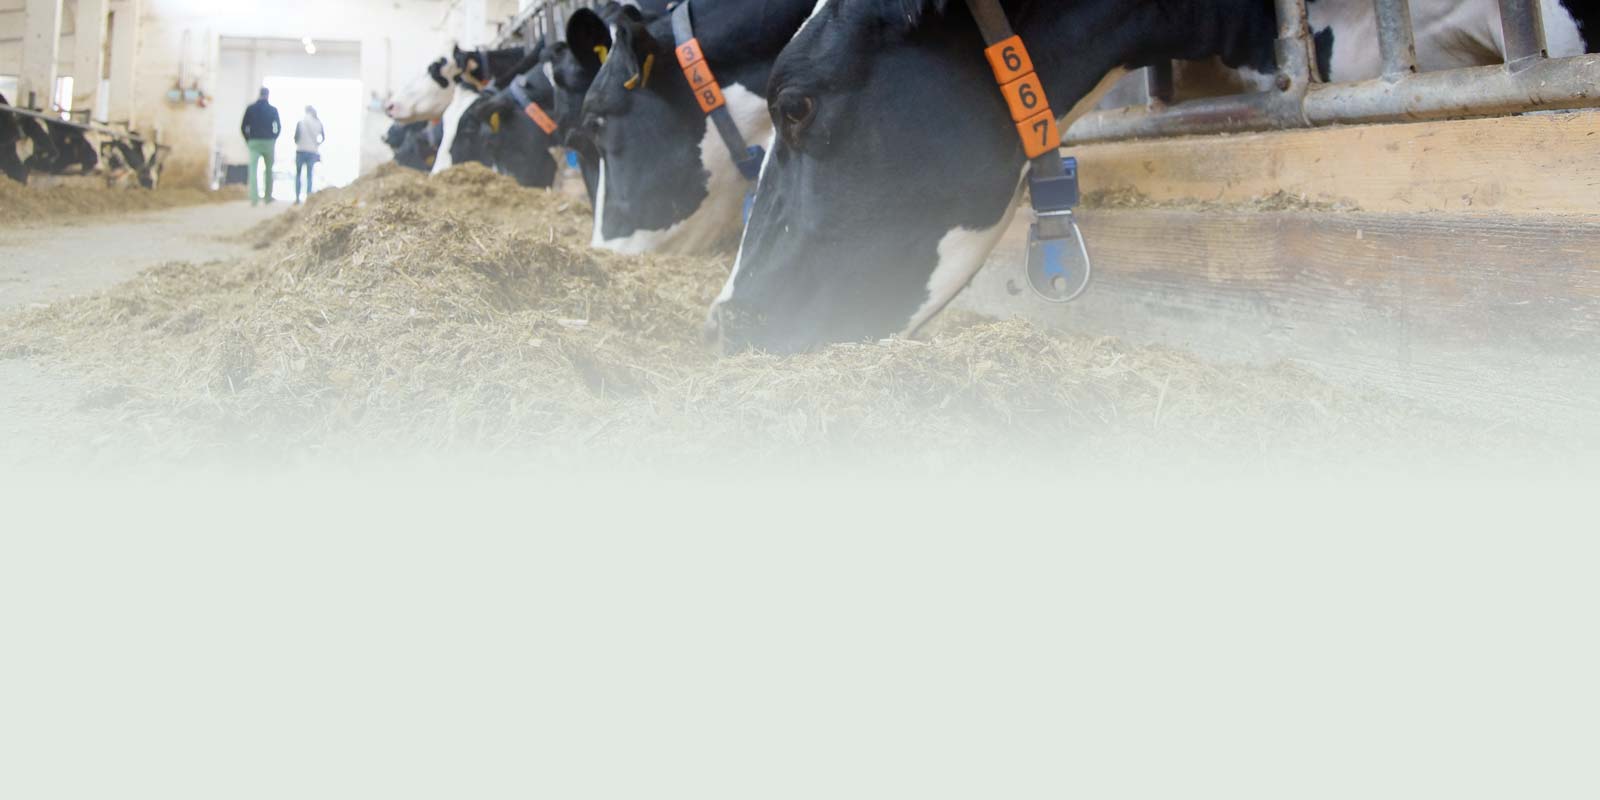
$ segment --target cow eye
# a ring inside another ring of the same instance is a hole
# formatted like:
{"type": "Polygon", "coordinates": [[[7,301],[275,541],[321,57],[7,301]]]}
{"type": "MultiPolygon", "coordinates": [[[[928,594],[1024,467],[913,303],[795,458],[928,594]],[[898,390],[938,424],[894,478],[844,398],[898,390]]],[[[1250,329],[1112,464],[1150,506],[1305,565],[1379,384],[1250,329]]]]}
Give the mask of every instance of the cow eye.
{"type": "Polygon", "coordinates": [[[814,97],[795,90],[785,90],[779,94],[775,105],[776,115],[786,142],[792,146],[796,146],[816,115],[817,103],[814,97]]]}

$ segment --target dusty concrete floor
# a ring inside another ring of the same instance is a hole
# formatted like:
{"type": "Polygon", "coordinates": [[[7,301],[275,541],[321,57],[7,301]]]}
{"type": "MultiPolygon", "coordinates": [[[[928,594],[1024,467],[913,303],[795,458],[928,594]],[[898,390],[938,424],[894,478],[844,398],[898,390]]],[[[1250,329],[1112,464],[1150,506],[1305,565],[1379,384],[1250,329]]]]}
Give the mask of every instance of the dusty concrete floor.
{"type": "MultiPolygon", "coordinates": [[[[245,255],[251,247],[239,240],[240,234],[288,207],[282,203],[256,208],[242,202],[142,212],[72,224],[44,224],[0,229],[0,313],[90,293],[119,284],[147,268],[174,261],[202,262],[245,255]]],[[[0,468],[71,456],[74,450],[91,450],[94,438],[105,435],[107,421],[81,403],[87,389],[80,379],[27,360],[0,360],[0,468]]]]}
{"type": "Polygon", "coordinates": [[[196,206],[102,218],[83,223],[0,228],[0,312],[89,293],[121,283],[144,269],[171,261],[209,261],[243,255],[250,247],[236,239],[246,230],[289,207],[283,203],[253,208],[246,202],[196,206]]]}

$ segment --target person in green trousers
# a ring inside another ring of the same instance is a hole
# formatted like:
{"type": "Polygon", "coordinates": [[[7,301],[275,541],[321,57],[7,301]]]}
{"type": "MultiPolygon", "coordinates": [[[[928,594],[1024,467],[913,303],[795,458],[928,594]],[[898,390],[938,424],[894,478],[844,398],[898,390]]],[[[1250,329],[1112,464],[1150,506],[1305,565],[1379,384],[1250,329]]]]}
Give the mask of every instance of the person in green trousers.
{"type": "Polygon", "coordinates": [[[268,102],[270,92],[265,88],[261,88],[258,101],[246,109],[241,125],[241,132],[246,142],[249,153],[248,185],[252,206],[258,205],[263,198],[269,204],[273,202],[273,171],[276,142],[282,128],[278,110],[268,102]],[[259,162],[264,162],[264,178],[258,179],[257,171],[259,162]],[[259,192],[263,180],[265,193],[259,192]]]}

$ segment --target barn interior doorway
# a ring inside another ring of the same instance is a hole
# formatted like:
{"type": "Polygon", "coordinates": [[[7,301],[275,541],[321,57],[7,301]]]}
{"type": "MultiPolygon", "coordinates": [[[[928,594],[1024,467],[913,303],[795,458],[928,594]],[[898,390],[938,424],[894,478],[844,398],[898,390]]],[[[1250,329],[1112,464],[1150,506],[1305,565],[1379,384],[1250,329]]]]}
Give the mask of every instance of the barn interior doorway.
{"type": "Polygon", "coordinates": [[[361,151],[359,138],[364,114],[362,83],[358,80],[268,76],[264,83],[282,117],[284,132],[277,144],[274,197],[280,200],[293,200],[294,193],[296,145],[294,135],[296,124],[304,115],[307,106],[315,108],[326,130],[327,138],[321,149],[322,161],[314,169],[315,189],[348,185],[358,177],[361,151]]]}
{"type": "Polygon", "coordinates": [[[317,188],[344,185],[358,177],[366,119],[361,68],[361,46],[356,42],[292,39],[222,37],[219,46],[219,70],[215,103],[213,160],[216,183],[243,181],[248,154],[238,128],[245,108],[256,99],[260,87],[269,88],[272,103],[279,111],[284,127],[275,152],[274,199],[292,201],[295,163],[293,131],[308,104],[316,108],[328,131],[316,177],[317,188]]]}

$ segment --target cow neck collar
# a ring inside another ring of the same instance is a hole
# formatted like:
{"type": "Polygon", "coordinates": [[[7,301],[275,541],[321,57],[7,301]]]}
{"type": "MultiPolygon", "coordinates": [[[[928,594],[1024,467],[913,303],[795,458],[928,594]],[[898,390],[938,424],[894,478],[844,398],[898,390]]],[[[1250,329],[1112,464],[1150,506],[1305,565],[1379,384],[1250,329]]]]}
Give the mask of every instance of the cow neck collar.
{"type": "Polygon", "coordinates": [[[675,41],[675,51],[686,80],[701,109],[711,120],[743,177],[748,181],[754,182],[759,178],[760,168],[765,156],[764,148],[747,144],[727,107],[722,89],[705,58],[703,50],[695,34],[690,0],[682,0],[671,12],[672,31],[675,41]]]}
{"type": "Polygon", "coordinates": [[[549,111],[531,97],[528,88],[529,73],[523,73],[510,83],[508,90],[513,99],[526,115],[548,136],[554,136],[558,125],[549,111]]]}
{"type": "MultiPolygon", "coordinates": [[[[1030,183],[1059,176],[1065,171],[1059,147],[1060,138],[1055,117],[1022,39],[1014,30],[998,0],[967,0],[967,4],[988,47],[986,54],[1017,125],[1031,164],[1030,183]],[[1038,152],[1037,143],[1031,140],[1032,125],[1041,125],[1053,138],[1045,152],[1038,152]],[[1025,90],[1031,89],[1038,105],[1026,107],[1025,90]]],[[[1036,211],[1052,210],[1040,208],[1040,198],[1034,197],[1036,211]]]]}
{"type": "Polygon", "coordinates": [[[1093,273],[1088,251],[1072,211],[1080,199],[1076,159],[1062,158],[1059,124],[1023,39],[1014,31],[999,0],[965,0],[987,46],[985,52],[1030,165],[1027,177],[1035,223],[1030,226],[1026,270],[1030,285],[1043,299],[1053,302],[1070,302],[1083,294],[1093,273]],[[1082,269],[1073,273],[1066,257],[1069,243],[1075,244],[1082,257],[1082,269]]]}

